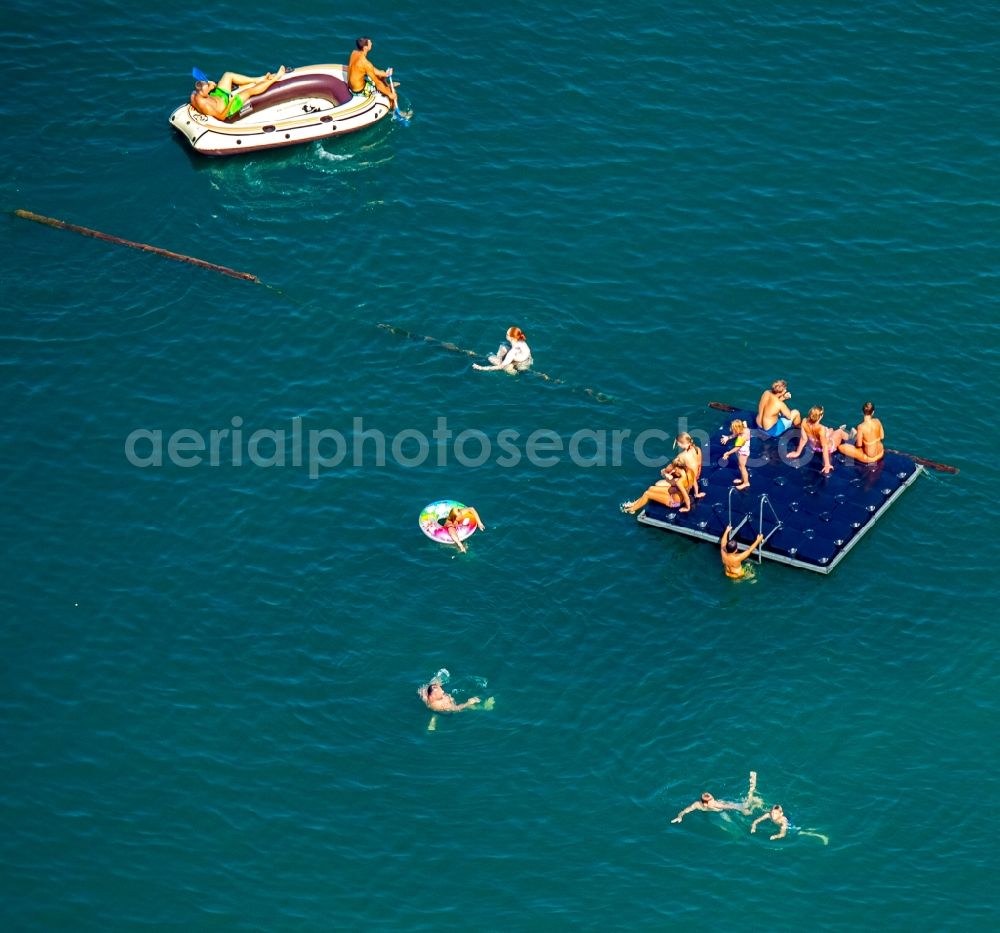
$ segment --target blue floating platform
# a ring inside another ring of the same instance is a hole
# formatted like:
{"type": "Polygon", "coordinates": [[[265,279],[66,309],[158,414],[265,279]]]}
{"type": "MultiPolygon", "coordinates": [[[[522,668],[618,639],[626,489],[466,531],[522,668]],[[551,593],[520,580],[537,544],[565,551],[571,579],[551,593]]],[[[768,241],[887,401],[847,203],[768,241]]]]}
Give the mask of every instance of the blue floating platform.
{"type": "Polygon", "coordinates": [[[737,492],[732,483],[739,476],[735,454],[720,466],[720,457],[728,447],[721,441],[734,417],[755,425],[755,412],[733,411],[711,436],[708,450],[703,449],[703,468],[699,484],[705,498],[692,499],[692,509],[686,513],[650,501],[637,518],[641,523],[717,544],[728,524],[736,529],[734,537],[746,547],[762,532],[766,539],[759,553],[763,558],[825,574],[830,572],[925,468],[906,457],[888,452],[878,464],[862,464],[838,453],[832,454],[833,472],[824,476],[819,453],[793,460],[782,459],[778,452],[797,448],[797,433],[794,429],[779,438],[765,437],[760,430],[751,430],[750,489],[737,492]]]}

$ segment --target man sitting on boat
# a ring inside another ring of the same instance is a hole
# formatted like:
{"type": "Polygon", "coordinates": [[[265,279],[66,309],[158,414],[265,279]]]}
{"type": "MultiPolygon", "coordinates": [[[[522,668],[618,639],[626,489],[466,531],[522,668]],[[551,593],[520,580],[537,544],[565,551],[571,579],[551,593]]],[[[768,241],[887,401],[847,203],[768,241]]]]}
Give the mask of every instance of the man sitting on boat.
{"type": "Polygon", "coordinates": [[[356,95],[369,95],[375,88],[391,100],[394,108],[398,107],[396,91],[380,79],[391,77],[392,69],[384,71],[375,68],[373,64],[366,58],[373,45],[371,38],[365,37],[359,37],[356,41],[357,48],[351,52],[347,73],[349,90],[356,95]]]}
{"type": "Polygon", "coordinates": [[[268,73],[258,78],[254,78],[227,71],[218,82],[210,81],[197,81],[190,99],[191,106],[200,113],[223,121],[239,112],[249,98],[261,94],[285,74],[285,67],[281,66],[276,74],[268,73]]]}

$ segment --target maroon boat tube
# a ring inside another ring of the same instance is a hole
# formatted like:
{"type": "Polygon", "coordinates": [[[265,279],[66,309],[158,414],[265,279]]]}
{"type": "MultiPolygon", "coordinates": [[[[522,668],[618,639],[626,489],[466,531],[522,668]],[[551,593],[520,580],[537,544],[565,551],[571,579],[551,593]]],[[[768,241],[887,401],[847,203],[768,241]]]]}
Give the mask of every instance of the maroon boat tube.
{"type": "Polygon", "coordinates": [[[225,122],[230,123],[238,122],[240,118],[290,100],[298,98],[313,97],[330,100],[335,106],[344,104],[351,100],[353,95],[346,83],[333,75],[312,73],[299,75],[291,71],[261,94],[251,98],[239,112],[228,118],[225,122]]]}

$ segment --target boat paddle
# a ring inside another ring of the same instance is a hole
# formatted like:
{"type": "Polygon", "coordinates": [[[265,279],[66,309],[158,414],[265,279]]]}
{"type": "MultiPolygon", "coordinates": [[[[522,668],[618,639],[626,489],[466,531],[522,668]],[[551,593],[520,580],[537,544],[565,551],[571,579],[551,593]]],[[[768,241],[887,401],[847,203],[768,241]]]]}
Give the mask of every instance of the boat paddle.
{"type": "MultiPolygon", "coordinates": [[[[409,126],[409,115],[403,113],[398,106],[398,94],[394,100],[394,107],[393,118],[405,126],[409,126]]],[[[395,93],[395,88],[390,68],[390,72],[387,75],[389,82],[390,89],[395,93]]]]}

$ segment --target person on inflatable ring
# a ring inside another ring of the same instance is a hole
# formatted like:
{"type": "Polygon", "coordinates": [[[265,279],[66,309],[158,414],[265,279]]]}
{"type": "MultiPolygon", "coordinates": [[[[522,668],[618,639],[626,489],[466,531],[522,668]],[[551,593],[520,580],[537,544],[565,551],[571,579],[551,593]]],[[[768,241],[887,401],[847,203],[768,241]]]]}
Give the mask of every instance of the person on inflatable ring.
{"type": "Polygon", "coordinates": [[[474,523],[479,531],[484,531],[485,527],[477,511],[471,507],[460,508],[453,506],[442,525],[447,531],[462,553],[467,552],[467,547],[458,534],[459,527],[466,523],[474,523]]]}

